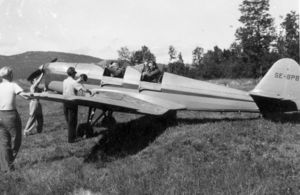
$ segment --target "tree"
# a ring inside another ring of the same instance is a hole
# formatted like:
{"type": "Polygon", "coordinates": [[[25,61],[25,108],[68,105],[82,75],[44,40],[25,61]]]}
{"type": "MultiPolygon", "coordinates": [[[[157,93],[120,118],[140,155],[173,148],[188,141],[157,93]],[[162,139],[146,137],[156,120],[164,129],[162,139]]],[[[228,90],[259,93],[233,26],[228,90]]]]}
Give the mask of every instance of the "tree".
{"type": "Polygon", "coordinates": [[[177,54],[177,52],[175,48],[171,45],[170,47],[169,45],[169,52],[168,53],[170,57],[169,60],[171,62],[175,61],[177,54]]]}
{"type": "Polygon", "coordinates": [[[193,50],[192,54],[193,58],[193,65],[199,65],[201,62],[203,58],[204,50],[202,47],[197,47],[193,50]]]}
{"type": "Polygon", "coordinates": [[[186,68],[183,62],[177,61],[176,62],[172,62],[168,64],[168,68],[167,70],[168,72],[180,75],[183,75],[183,77],[186,73],[186,68]]]}
{"type": "Polygon", "coordinates": [[[156,58],[153,53],[151,53],[150,49],[146,46],[142,46],[142,50],[141,50],[143,54],[143,60],[146,61],[151,61],[156,62],[156,58]]]}
{"type": "Polygon", "coordinates": [[[118,49],[118,57],[119,55],[118,59],[121,60],[131,61],[132,54],[131,53],[127,47],[121,47],[119,51],[118,49]]]}
{"type": "Polygon", "coordinates": [[[140,50],[133,52],[131,59],[131,62],[135,64],[139,64],[144,62],[147,61],[152,61],[156,62],[156,58],[152,52],[151,54],[151,52],[147,46],[143,46],[142,45],[141,50],[140,50]]]}
{"type": "Polygon", "coordinates": [[[280,35],[277,42],[277,47],[278,51],[282,57],[289,57],[295,59],[298,63],[299,61],[299,16],[295,11],[291,11],[291,12],[287,14],[284,20],[281,24],[281,27],[283,30],[280,35]]]}
{"type": "Polygon", "coordinates": [[[273,25],[273,19],[269,13],[269,0],[244,0],[240,6],[240,10],[242,15],[239,20],[243,25],[242,27],[238,28],[235,35],[241,46],[243,50],[243,54],[246,59],[248,64],[252,66],[252,74],[256,77],[261,76],[263,68],[270,66],[269,64],[263,67],[265,61],[264,56],[268,54],[271,44],[275,39],[275,29],[273,25]]]}
{"type": "Polygon", "coordinates": [[[184,64],[184,62],[181,52],[179,52],[178,57],[178,62],[180,62],[184,64]]]}

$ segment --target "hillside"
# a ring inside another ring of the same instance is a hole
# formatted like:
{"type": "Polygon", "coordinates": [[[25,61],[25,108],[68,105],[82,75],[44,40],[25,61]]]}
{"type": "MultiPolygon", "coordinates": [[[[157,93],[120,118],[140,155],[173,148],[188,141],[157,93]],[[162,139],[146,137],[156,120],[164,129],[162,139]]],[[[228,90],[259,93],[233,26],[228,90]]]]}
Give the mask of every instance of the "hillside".
{"type": "Polygon", "coordinates": [[[54,58],[58,58],[58,61],[67,62],[91,63],[95,63],[101,61],[102,59],[90,56],[59,52],[46,52],[36,51],[32,51],[30,52],[26,52],[21,54],[8,56],[0,55],[0,67],[8,65],[12,67],[14,70],[14,74],[15,78],[25,78],[38,67],[42,64],[49,62],[54,58]]]}

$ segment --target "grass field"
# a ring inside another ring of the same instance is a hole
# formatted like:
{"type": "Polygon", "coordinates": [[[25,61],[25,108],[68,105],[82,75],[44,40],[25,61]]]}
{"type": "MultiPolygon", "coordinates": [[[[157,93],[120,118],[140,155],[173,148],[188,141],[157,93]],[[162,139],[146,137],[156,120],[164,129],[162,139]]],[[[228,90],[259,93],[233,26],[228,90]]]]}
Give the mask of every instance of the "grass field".
{"type": "MultiPolygon", "coordinates": [[[[131,114],[115,113],[118,124],[114,131],[104,132],[98,136],[88,139],[83,139],[71,144],[67,143],[67,131],[61,104],[43,101],[43,105],[45,121],[43,133],[32,135],[23,139],[21,149],[15,162],[16,170],[10,174],[0,175],[0,188],[1,194],[87,194],[91,193],[100,194],[300,194],[300,136],[299,123],[295,122],[278,123],[263,119],[258,114],[236,113],[178,112],[178,120],[166,122],[152,117],[131,114]]],[[[227,81],[216,81],[216,82],[247,90],[253,87],[254,81],[227,81]]],[[[18,98],[18,107],[24,127],[28,116],[28,101],[18,98]]],[[[80,108],[80,121],[85,122],[86,108],[80,108]]]]}

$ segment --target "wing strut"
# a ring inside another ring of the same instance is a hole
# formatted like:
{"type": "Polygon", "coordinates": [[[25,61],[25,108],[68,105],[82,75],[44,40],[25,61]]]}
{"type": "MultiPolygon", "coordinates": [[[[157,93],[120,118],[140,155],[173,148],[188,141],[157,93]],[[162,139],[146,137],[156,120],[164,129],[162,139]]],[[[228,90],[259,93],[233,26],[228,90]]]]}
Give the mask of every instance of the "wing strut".
{"type": "Polygon", "coordinates": [[[110,129],[115,126],[116,122],[115,118],[113,116],[113,111],[108,109],[101,109],[101,112],[98,117],[94,119],[97,109],[98,108],[90,107],[89,108],[88,115],[86,123],[82,123],[78,125],[77,130],[77,134],[76,132],[77,137],[91,137],[95,134],[94,131],[94,127],[105,127],[109,129],[110,129]]]}

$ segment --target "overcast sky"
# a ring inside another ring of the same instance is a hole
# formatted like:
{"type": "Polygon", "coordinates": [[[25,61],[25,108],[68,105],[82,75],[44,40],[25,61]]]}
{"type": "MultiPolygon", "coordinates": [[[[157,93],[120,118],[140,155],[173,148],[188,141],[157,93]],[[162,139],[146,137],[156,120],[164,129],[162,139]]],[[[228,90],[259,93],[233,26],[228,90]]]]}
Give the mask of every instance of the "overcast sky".
{"type": "MultiPolygon", "coordinates": [[[[124,46],[128,47],[131,51],[140,49],[142,45],[148,46],[159,62],[167,63],[168,59],[168,48],[172,44],[177,51],[182,53],[185,62],[192,62],[192,52],[198,45],[206,50],[211,49],[216,45],[223,49],[228,48],[235,38],[234,34],[236,29],[241,25],[238,21],[241,14],[238,9],[243,0],[0,0],[0,55],[12,55],[30,51],[58,51],[89,55],[105,59],[118,58],[117,51],[124,46]]],[[[284,16],[292,10],[299,12],[299,0],[270,0],[270,12],[277,26],[283,21],[278,16],[284,16]]]]}

